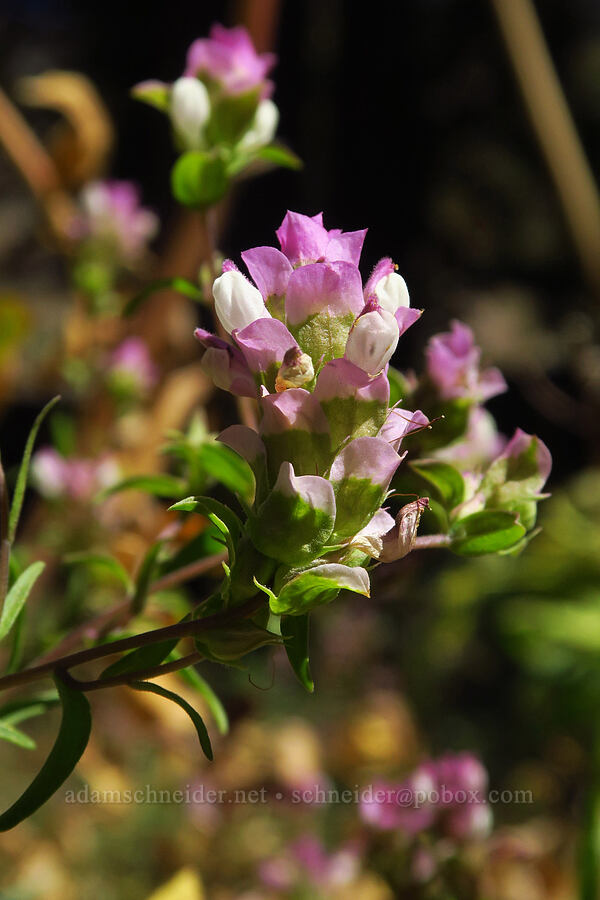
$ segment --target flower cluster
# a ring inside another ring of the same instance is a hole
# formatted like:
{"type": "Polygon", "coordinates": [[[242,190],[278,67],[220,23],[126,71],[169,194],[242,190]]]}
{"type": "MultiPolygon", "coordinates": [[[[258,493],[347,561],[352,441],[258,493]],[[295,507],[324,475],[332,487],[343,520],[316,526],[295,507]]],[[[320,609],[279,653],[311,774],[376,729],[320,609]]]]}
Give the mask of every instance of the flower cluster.
{"type": "Polygon", "coordinates": [[[227,29],[217,23],[212,27],[209,38],[196,39],[189,48],[184,73],[171,85],[155,80],[142,82],[134,88],[134,96],[158,108],[169,116],[177,145],[181,151],[207,151],[225,144],[236,157],[248,156],[270,143],[275,135],[279,118],[278,109],[271,99],[274,84],[266,78],[276,61],[276,57],[269,53],[258,55],[246,30],[242,27],[227,29]]]}
{"type": "Polygon", "coordinates": [[[363,290],[358,264],[366,231],[346,232],[325,229],[321,215],[311,217],[288,212],[277,233],[281,249],[258,247],[241,254],[255,285],[228,260],[213,287],[216,312],[223,329],[233,337],[231,343],[200,328],[195,334],[204,348],[203,367],[220,387],[258,400],[261,414],[259,433],[238,424],[227,429],[220,438],[250,463],[256,476],[256,500],[245,530],[257,551],[278,564],[277,595],[270,598],[273,612],[297,612],[329,599],[342,587],[368,595],[370,578],[363,566],[370,558],[390,560],[405,556],[412,548],[424,500],[404,505],[396,521],[382,508],[393,476],[405,455],[399,453],[404,438],[429,423],[423,412],[390,407],[390,385],[385,371],[402,333],[420,317],[420,311],[411,308],[406,284],[389,258],[379,262],[363,290]]]}
{"type": "Polygon", "coordinates": [[[469,752],[455,755],[448,755],[423,763],[404,782],[397,784],[381,782],[374,786],[372,793],[361,803],[361,818],[372,827],[382,830],[399,830],[411,837],[433,829],[456,842],[486,836],[491,828],[492,816],[486,797],[488,778],[482,763],[469,752]]]}
{"type": "Polygon", "coordinates": [[[34,481],[39,491],[46,497],[53,499],[66,499],[83,503],[89,502],[98,491],[114,484],[119,479],[119,470],[115,462],[108,457],[97,459],[74,457],[64,457],[51,447],[40,448],[33,458],[32,473],[34,481]]]}
{"type": "Polygon", "coordinates": [[[80,198],[80,212],[72,224],[71,235],[76,251],[72,274],[76,286],[89,298],[101,307],[110,302],[113,289],[123,270],[136,269],[147,254],[149,243],[158,232],[159,224],[157,216],[150,210],[141,205],[139,189],[130,181],[107,180],[92,182],[82,190],[80,198]]]}
{"type": "Polygon", "coordinates": [[[108,245],[119,262],[124,265],[134,264],[142,258],[149,242],[158,232],[158,218],[153,212],[141,206],[139,190],[131,181],[96,181],[86,186],[81,193],[81,213],[74,226],[73,236],[79,241],[92,241],[108,245]]]}
{"type": "MultiPolygon", "coordinates": [[[[269,565],[259,567],[273,612],[298,614],[333,598],[342,587],[368,596],[369,579],[365,566],[370,559],[387,562],[402,558],[414,547],[420,519],[429,502],[412,484],[413,500],[401,507],[395,521],[383,506],[390,493],[390,484],[407,452],[402,445],[411,434],[415,443],[431,423],[423,411],[390,403],[389,362],[402,334],[419,319],[422,311],[412,308],[406,284],[389,257],[379,261],[363,288],[359,262],[366,231],[344,232],[324,227],[322,214],[311,217],[288,211],[277,233],[280,247],[256,247],[241,254],[252,281],[228,259],[213,286],[216,315],[229,340],[197,328],[196,335],[203,348],[202,366],[220,388],[257,400],[260,412],[259,430],[234,424],[219,437],[250,464],[256,479],[255,501],[242,530],[245,540],[269,565]]],[[[457,470],[433,458],[419,461],[419,470],[435,499],[440,490],[454,515],[446,515],[443,542],[464,553],[488,552],[517,544],[534,523],[536,502],[549,471],[549,454],[542,443],[520,431],[485,473],[470,481],[457,470]]],[[[469,422],[469,414],[486,415],[480,404],[506,386],[497,370],[479,371],[480,353],[468,328],[455,322],[451,334],[434,337],[429,346],[426,382],[446,404],[458,404],[464,416],[463,433],[469,422]]],[[[406,382],[409,395],[416,400],[420,393],[406,382]]],[[[248,561],[240,569],[249,577],[248,561]]],[[[231,571],[234,583],[240,567],[231,571]]]]}

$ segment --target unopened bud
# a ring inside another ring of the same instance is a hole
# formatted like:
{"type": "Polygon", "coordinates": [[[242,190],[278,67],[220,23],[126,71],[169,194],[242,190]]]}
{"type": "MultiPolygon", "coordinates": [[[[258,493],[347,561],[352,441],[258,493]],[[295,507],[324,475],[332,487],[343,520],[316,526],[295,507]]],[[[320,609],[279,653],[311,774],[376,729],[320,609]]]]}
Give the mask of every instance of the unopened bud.
{"type": "Polygon", "coordinates": [[[384,536],[382,549],[378,559],[382,562],[389,562],[404,558],[413,549],[421,516],[424,509],[428,508],[429,504],[428,498],[420,498],[402,507],[396,518],[396,526],[384,536]]]}
{"type": "Polygon", "coordinates": [[[204,127],[210,115],[210,102],[208,92],[204,84],[196,78],[190,77],[181,77],[173,85],[171,95],[171,107],[170,112],[172,123],[186,150],[202,149],[204,127]]]}

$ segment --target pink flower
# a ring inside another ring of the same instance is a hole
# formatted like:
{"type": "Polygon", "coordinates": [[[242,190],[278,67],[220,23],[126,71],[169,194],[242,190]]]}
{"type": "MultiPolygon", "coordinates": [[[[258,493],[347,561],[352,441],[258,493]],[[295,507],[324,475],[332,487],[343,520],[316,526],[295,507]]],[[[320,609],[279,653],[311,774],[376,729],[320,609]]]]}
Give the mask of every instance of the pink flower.
{"type": "Polygon", "coordinates": [[[481,403],[505,391],[507,387],[503,377],[498,369],[492,368],[480,371],[481,350],[475,345],[472,329],[455,319],[451,324],[452,331],[434,336],[430,341],[426,351],[428,375],[438,389],[443,399],[467,398],[481,403]]]}
{"type": "Polygon", "coordinates": [[[115,483],[119,476],[118,467],[113,461],[105,457],[97,459],[73,458],[62,457],[53,447],[47,447],[39,450],[34,456],[32,466],[32,474],[39,491],[46,497],[54,499],[68,499],[84,503],[89,502],[98,491],[115,483]]]}
{"type": "Polygon", "coordinates": [[[125,377],[142,392],[149,390],[156,382],[158,377],[158,371],[151,357],[147,346],[141,338],[131,337],[124,340],[112,353],[109,360],[108,369],[111,374],[120,377],[125,377]]]}
{"type": "Polygon", "coordinates": [[[487,800],[487,772],[479,760],[470,753],[448,754],[427,762],[418,767],[407,780],[398,784],[379,782],[362,791],[361,818],[368,824],[380,830],[399,830],[411,837],[433,828],[457,842],[486,836],[491,826],[491,815],[487,800]]]}
{"type": "Polygon", "coordinates": [[[74,237],[83,240],[90,239],[110,243],[123,262],[132,263],[139,259],[145,252],[149,241],[155,236],[158,230],[158,220],[154,213],[140,205],[139,189],[130,181],[97,181],[86,186],[82,191],[81,200],[82,213],[76,224],[74,237]]]}
{"type": "Polygon", "coordinates": [[[258,88],[262,98],[270,96],[274,86],[266,77],[275,64],[276,56],[270,53],[258,54],[245,28],[239,27],[228,29],[218,23],[212,26],[209,38],[200,38],[193,42],[188,51],[184,75],[204,78],[219,85],[226,94],[235,95],[258,88]]]}
{"type": "Polygon", "coordinates": [[[323,214],[319,213],[313,217],[288,211],[276,233],[283,253],[293,266],[304,265],[311,262],[324,261],[330,262],[343,261],[351,263],[355,266],[359,264],[362,247],[367,229],[344,233],[339,229],[327,230],[323,224],[323,214]]]}

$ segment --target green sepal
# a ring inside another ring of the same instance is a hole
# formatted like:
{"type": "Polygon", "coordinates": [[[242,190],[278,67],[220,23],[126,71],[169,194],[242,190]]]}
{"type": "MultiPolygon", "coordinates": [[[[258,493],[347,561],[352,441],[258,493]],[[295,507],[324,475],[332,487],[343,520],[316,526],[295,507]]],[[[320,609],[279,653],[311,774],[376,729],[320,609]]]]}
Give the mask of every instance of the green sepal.
{"type": "Polygon", "coordinates": [[[461,473],[453,466],[444,462],[433,460],[422,460],[410,464],[411,469],[433,489],[435,498],[441,503],[446,510],[450,511],[463,502],[465,498],[465,484],[461,473]]]}
{"type": "Polygon", "coordinates": [[[228,188],[229,182],[224,161],[221,157],[202,151],[188,151],[179,157],[171,172],[171,184],[173,195],[178,202],[185,206],[196,209],[206,209],[217,204],[224,196],[228,188]]]}
{"type": "Polygon", "coordinates": [[[257,626],[250,621],[241,621],[230,625],[222,629],[210,629],[196,638],[196,646],[199,652],[209,659],[220,662],[230,662],[238,659],[265,645],[281,643],[281,637],[257,626]]]}
{"type": "Polygon", "coordinates": [[[206,126],[206,135],[209,142],[214,145],[224,144],[235,145],[252,126],[260,100],[260,92],[258,88],[235,95],[226,95],[217,100],[213,104],[211,116],[206,126]]]}
{"type": "Polygon", "coordinates": [[[334,601],[340,590],[345,589],[368,597],[370,593],[369,576],[365,569],[358,567],[350,567],[334,563],[328,563],[315,566],[302,572],[294,574],[280,588],[277,595],[270,598],[270,607],[273,613],[280,615],[301,615],[316,607],[334,601]]]}

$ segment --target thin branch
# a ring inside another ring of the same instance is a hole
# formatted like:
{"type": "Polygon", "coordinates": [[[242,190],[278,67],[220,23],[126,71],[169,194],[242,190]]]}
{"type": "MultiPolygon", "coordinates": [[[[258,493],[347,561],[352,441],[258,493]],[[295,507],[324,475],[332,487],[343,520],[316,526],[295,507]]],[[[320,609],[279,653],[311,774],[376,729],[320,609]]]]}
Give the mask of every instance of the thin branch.
{"type": "Polygon", "coordinates": [[[128,684],[133,681],[153,679],[188,667],[201,661],[204,657],[197,651],[182,658],[136,672],[131,672],[110,678],[87,681],[76,679],[65,670],[60,672],[62,679],[70,686],[80,691],[87,692],[128,684]]]}
{"type": "Polygon", "coordinates": [[[55,671],[66,670],[82,664],[137,648],[173,639],[179,639],[190,636],[195,636],[204,632],[222,628],[238,620],[247,618],[256,613],[265,602],[264,597],[256,597],[244,604],[202,619],[182,622],[112,642],[108,644],[94,647],[0,678],[0,691],[37,680],[55,671]]]}
{"type": "Polygon", "coordinates": [[[552,177],[585,274],[593,287],[600,291],[600,199],[596,183],[549,52],[537,14],[532,0],[491,0],[522,95],[535,132],[552,177]]]}
{"type": "MultiPolygon", "coordinates": [[[[123,625],[130,621],[133,616],[131,609],[131,600],[122,601],[88,621],[81,624],[71,632],[56,646],[35,660],[35,664],[39,665],[52,662],[72,651],[85,639],[94,641],[111,630],[117,625],[123,625]]],[[[153,583],[150,588],[149,592],[154,593],[182,583],[205,573],[227,559],[227,552],[206,557],[164,576],[153,583]]]]}
{"type": "Polygon", "coordinates": [[[415,540],[413,546],[413,550],[428,549],[435,549],[449,546],[452,542],[450,537],[448,535],[440,534],[436,534],[434,535],[430,535],[418,536],[415,540]]]}

